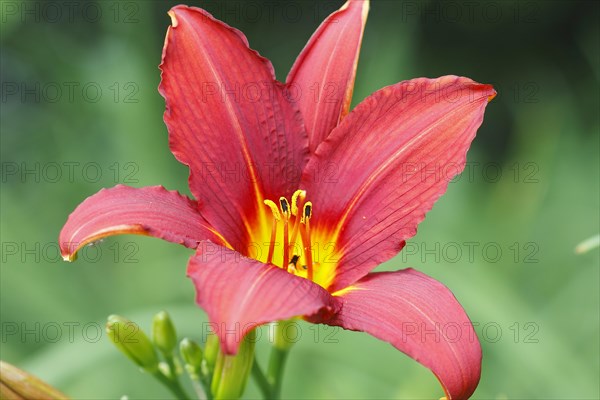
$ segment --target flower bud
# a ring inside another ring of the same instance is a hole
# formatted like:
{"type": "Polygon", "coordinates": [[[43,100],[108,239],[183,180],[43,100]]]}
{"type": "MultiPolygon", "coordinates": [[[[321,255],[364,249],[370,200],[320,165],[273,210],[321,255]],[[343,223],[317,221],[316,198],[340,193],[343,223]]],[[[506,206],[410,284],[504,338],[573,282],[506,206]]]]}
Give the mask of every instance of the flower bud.
{"type": "Polygon", "coordinates": [[[220,345],[219,340],[217,335],[211,332],[208,335],[206,340],[204,357],[209,373],[212,373],[214,369],[216,363],[217,357],[220,352],[220,345]]]}
{"type": "Polygon", "coordinates": [[[201,367],[202,362],[203,358],[203,353],[201,347],[196,343],[188,338],[184,338],[180,344],[180,351],[182,358],[186,364],[192,367],[197,372],[201,367]]]}
{"type": "Polygon", "coordinates": [[[112,315],[107,318],[106,331],[110,340],[113,342],[118,349],[138,365],[148,372],[153,373],[158,369],[159,360],[155,350],[152,344],[146,335],[137,324],[123,317],[116,315],[112,315]]]}
{"type": "Polygon", "coordinates": [[[152,334],[153,341],[158,349],[165,355],[170,355],[175,348],[177,341],[175,328],[171,319],[168,313],[164,311],[161,311],[153,317],[152,334]]]}

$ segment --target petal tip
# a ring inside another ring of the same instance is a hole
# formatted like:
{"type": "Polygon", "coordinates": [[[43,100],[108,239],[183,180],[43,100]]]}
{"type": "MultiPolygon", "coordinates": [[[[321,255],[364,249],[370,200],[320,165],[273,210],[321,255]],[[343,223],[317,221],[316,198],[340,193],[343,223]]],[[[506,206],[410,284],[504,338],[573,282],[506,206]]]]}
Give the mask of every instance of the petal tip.
{"type": "Polygon", "coordinates": [[[362,15],[364,20],[366,20],[369,12],[370,10],[370,0],[364,0],[363,5],[363,13],[362,15]]]}
{"type": "Polygon", "coordinates": [[[492,94],[491,93],[488,97],[488,100],[487,100],[489,104],[497,95],[497,93],[495,89],[491,88],[492,94]]]}
{"type": "Polygon", "coordinates": [[[178,26],[178,22],[174,9],[172,9],[167,12],[171,20],[171,24],[173,28],[176,28],[178,26]]]}
{"type": "Polygon", "coordinates": [[[361,3],[362,11],[362,15],[366,20],[366,13],[367,15],[370,9],[370,0],[349,0],[340,8],[340,12],[341,10],[345,10],[348,8],[353,4],[357,3],[361,3]]]}
{"type": "Polygon", "coordinates": [[[74,262],[77,258],[77,252],[79,248],[78,246],[74,245],[74,243],[64,240],[62,233],[59,237],[59,248],[62,259],[66,262],[74,262]]]}

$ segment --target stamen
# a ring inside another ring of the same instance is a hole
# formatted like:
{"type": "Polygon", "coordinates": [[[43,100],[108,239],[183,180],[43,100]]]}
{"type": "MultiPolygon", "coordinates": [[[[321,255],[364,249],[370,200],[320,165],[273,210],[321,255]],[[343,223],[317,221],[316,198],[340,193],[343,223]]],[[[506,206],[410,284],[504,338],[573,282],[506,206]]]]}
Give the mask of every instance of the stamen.
{"type": "Polygon", "coordinates": [[[312,247],[310,240],[310,220],[312,216],[312,202],[308,202],[304,205],[303,212],[301,234],[304,247],[306,264],[307,270],[307,278],[312,281],[313,279],[312,247]]]}
{"type": "Polygon", "coordinates": [[[284,246],[283,251],[283,268],[287,268],[289,261],[289,227],[290,209],[288,201],[285,197],[280,197],[279,202],[280,200],[281,209],[283,217],[284,228],[283,235],[283,242],[284,246]]]}
{"type": "Polygon", "coordinates": [[[279,204],[270,200],[264,200],[264,204],[270,208],[273,215],[272,228],[267,259],[267,263],[273,263],[274,250],[276,242],[278,223],[283,221],[283,260],[281,267],[291,273],[296,274],[298,271],[298,262],[303,255],[305,263],[300,268],[307,271],[306,279],[313,280],[313,266],[310,221],[313,207],[311,202],[304,203],[306,196],[306,191],[302,190],[298,190],[293,194],[291,205],[285,197],[279,197],[279,204]],[[294,254],[298,234],[300,232],[304,254],[294,254]],[[294,217],[294,223],[291,234],[291,240],[289,240],[290,218],[294,217]]]}
{"type": "Polygon", "coordinates": [[[272,228],[270,239],[268,254],[267,261],[268,265],[272,263],[277,232],[277,223],[281,220],[281,216],[278,209],[276,204],[270,200],[264,200],[264,204],[268,206],[271,210],[273,215],[272,228]]]}

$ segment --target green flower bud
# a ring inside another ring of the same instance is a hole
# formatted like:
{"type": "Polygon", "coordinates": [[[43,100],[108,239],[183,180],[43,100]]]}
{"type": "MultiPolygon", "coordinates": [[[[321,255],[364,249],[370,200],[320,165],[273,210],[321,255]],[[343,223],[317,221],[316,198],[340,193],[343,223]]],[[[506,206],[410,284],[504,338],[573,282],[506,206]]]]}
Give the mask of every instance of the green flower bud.
{"type": "Polygon", "coordinates": [[[159,362],[156,352],[152,344],[146,335],[137,324],[123,317],[116,315],[110,315],[107,320],[106,329],[109,339],[113,342],[118,349],[138,365],[148,372],[153,373],[157,371],[159,362]]]}
{"type": "Polygon", "coordinates": [[[153,342],[163,354],[170,355],[173,351],[177,343],[176,331],[172,321],[168,313],[164,311],[161,311],[153,317],[152,334],[153,342]]]}
{"type": "Polygon", "coordinates": [[[206,340],[204,357],[208,371],[211,373],[213,373],[217,358],[220,352],[220,347],[219,340],[216,334],[212,333],[209,333],[206,340]]]}
{"type": "Polygon", "coordinates": [[[192,367],[197,372],[201,367],[202,362],[203,358],[203,352],[200,346],[196,343],[188,338],[184,338],[180,344],[180,351],[182,358],[186,364],[192,367]]]}

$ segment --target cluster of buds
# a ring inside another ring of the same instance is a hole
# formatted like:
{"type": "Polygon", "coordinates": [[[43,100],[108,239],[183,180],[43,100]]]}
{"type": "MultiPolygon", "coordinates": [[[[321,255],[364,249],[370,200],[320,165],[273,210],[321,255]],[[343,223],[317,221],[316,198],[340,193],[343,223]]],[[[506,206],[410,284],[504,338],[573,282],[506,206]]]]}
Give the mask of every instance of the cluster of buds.
{"type": "Polygon", "coordinates": [[[189,399],[194,397],[189,396],[180,381],[184,369],[191,381],[194,390],[198,398],[216,399],[229,398],[239,398],[242,394],[252,368],[254,357],[254,342],[250,333],[240,348],[239,355],[229,356],[222,353],[217,336],[211,333],[207,336],[204,350],[197,342],[185,337],[179,344],[179,355],[176,351],[178,339],[174,325],[168,313],[163,311],[153,316],[151,340],[137,324],[121,316],[112,315],[107,318],[106,331],[113,344],[132,361],[144,371],[152,375],[162,383],[179,399],[189,399]]]}

